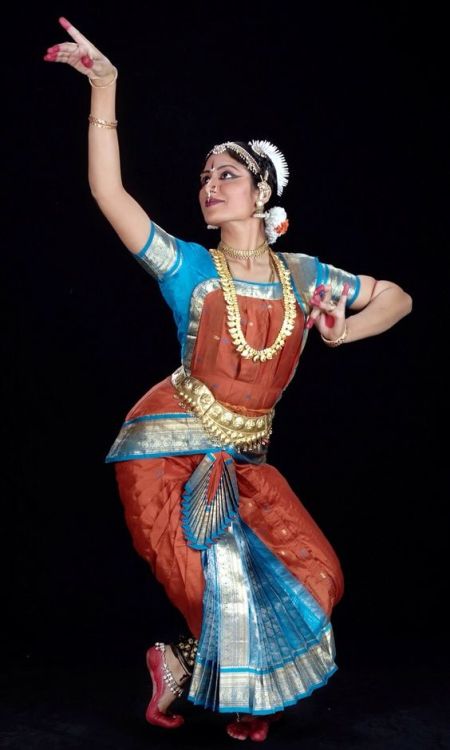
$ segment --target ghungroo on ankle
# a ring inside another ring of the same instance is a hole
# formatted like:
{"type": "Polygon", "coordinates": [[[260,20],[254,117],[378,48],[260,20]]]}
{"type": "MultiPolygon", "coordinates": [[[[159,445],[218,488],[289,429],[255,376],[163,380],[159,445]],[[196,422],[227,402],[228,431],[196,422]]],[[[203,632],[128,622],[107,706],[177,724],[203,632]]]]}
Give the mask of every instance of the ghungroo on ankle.
{"type": "Polygon", "coordinates": [[[180,641],[177,643],[170,643],[173,652],[187,675],[191,676],[193,672],[198,646],[198,640],[192,637],[180,636],[180,641]]]}
{"type": "Polygon", "coordinates": [[[163,658],[163,679],[173,694],[180,698],[183,693],[184,689],[178,684],[168,666],[166,662],[165,655],[165,643],[156,642],[154,647],[161,651],[163,658]]]}

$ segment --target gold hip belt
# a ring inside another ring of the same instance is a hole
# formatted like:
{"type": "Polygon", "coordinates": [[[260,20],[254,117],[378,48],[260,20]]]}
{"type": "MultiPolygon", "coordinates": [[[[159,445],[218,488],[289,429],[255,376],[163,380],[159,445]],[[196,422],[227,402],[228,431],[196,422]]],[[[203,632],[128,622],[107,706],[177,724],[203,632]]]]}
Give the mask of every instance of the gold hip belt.
{"type": "Polygon", "coordinates": [[[198,418],[215,445],[232,446],[239,450],[250,450],[256,448],[260,448],[262,444],[267,443],[271,432],[274,409],[263,415],[255,417],[246,416],[230,409],[218,401],[208,387],[198,379],[186,374],[182,366],[172,374],[171,379],[180,399],[180,404],[185,407],[198,418]]]}

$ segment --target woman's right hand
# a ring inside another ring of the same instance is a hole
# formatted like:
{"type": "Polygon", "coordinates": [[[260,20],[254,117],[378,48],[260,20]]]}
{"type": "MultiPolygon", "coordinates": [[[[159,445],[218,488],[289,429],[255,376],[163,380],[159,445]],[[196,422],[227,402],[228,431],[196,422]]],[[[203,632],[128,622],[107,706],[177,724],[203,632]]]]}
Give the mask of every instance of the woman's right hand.
{"type": "Polygon", "coordinates": [[[62,17],[58,21],[75,42],[65,42],[49,47],[46,54],[43,59],[49,62],[54,62],[65,63],[71,66],[76,70],[92,79],[108,79],[108,82],[113,81],[117,71],[108,58],[104,55],[66,19],[62,17]]]}

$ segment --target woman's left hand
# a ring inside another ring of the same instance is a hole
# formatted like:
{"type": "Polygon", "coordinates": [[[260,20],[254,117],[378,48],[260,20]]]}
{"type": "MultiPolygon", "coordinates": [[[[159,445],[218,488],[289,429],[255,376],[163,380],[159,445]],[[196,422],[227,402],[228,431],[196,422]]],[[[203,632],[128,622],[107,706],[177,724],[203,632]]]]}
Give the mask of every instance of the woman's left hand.
{"type": "Polygon", "coordinates": [[[346,325],[346,305],[350,286],[347,282],[343,288],[342,293],[337,303],[334,303],[331,298],[332,294],[331,285],[321,285],[316,288],[310,301],[311,311],[306,323],[306,328],[311,328],[315,324],[320,334],[329,340],[336,340],[344,333],[346,325]]]}

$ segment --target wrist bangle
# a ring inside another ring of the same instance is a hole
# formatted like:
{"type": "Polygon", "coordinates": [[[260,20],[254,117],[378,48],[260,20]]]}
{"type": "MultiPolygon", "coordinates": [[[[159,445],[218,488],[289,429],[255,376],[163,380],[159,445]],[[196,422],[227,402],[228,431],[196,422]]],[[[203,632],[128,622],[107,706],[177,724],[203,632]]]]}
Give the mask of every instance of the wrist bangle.
{"type": "Polygon", "coordinates": [[[112,129],[116,129],[118,122],[117,120],[112,121],[108,121],[103,119],[97,118],[91,114],[88,117],[88,122],[93,125],[99,128],[112,129]]]}
{"type": "Polygon", "coordinates": [[[321,334],[321,338],[328,346],[332,347],[336,347],[342,344],[347,337],[348,336],[348,332],[347,325],[345,325],[345,327],[344,331],[341,335],[341,336],[334,340],[332,340],[328,339],[321,334]]]}
{"type": "MultiPolygon", "coordinates": [[[[93,78],[92,78],[88,76],[89,81],[90,85],[94,88],[105,88],[110,86],[116,81],[118,76],[118,72],[117,68],[114,68],[114,76],[112,80],[108,83],[103,85],[98,85],[93,83],[93,78]]],[[[101,80],[101,78],[95,78],[95,80],[101,80]]]]}

